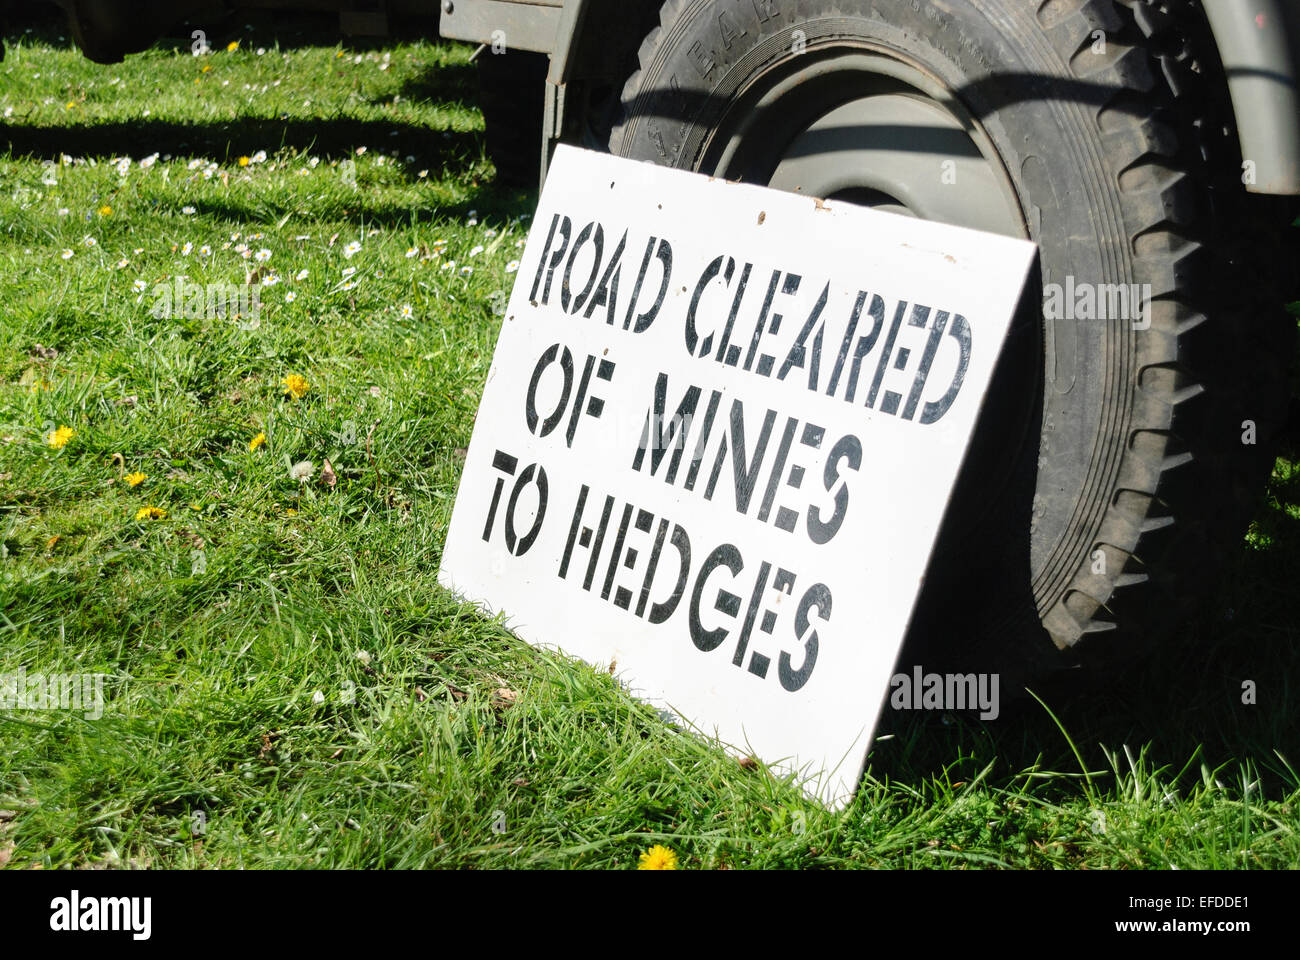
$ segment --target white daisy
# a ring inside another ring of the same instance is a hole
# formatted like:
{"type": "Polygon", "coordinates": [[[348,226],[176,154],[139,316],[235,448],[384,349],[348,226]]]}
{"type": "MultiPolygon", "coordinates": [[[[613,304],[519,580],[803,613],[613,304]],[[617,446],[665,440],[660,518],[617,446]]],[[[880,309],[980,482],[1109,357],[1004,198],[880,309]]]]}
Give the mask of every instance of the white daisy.
{"type": "Polygon", "coordinates": [[[136,292],[141,292],[145,290],[147,286],[146,282],[142,279],[136,279],[132,285],[132,289],[136,292]]]}
{"type": "Polygon", "coordinates": [[[257,250],[255,257],[256,261],[262,263],[266,262],[272,257],[272,253],[269,249],[264,248],[257,250]]]}
{"type": "Polygon", "coordinates": [[[352,257],[361,250],[361,243],[357,241],[348,243],[344,250],[345,257],[350,259],[352,257]]]}
{"type": "Polygon", "coordinates": [[[507,274],[511,274],[517,271],[520,265],[518,260],[512,260],[507,265],[505,269],[507,274]]]}
{"type": "Polygon", "coordinates": [[[342,277],[345,279],[349,278],[357,272],[357,268],[353,267],[343,268],[342,277]]]}
{"type": "Polygon", "coordinates": [[[205,244],[199,248],[199,255],[202,257],[207,257],[211,255],[212,251],[210,246],[205,244]]]}
{"type": "Polygon", "coordinates": [[[406,250],[405,257],[409,259],[414,257],[419,253],[418,248],[414,247],[411,247],[406,250]]]}
{"type": "Polygon", "coordinates": [[[401,316],[405,318],[409,318],[413,317],[413,311],[410,305],[403,305],[400,309],[401,316]]]}
{"type": "Polygon", "coordinates": [[[182,208],[182,212],[184,215],[191,216],[196,214],[196,207],[188,205],[182,208]]]}
{"type": "Polygon", "coordinates": [[[262,281],[263,286],[270,287],[278,284],[280,280],[278,276],[273,274],[264,278],[262,281]]]}
{"type": "Polygon", "coordinates": [[[295,279],[300,281],[306,279],[309,275],[309,270],[304,268],[295,275],[295,279]]]}
{"type": "Polygon", "coordinates": [[[93,237],[86,235],[83,240],[83,244],[87,247],[93,247],[97,245],[97,240],[93,237]]]}
{"type": "Polygon", "coordinates": [[[290,291],[285,294],[285,303],[291,303],[295,301],[297,297],[295,292],[290,291]]]}
{"type": "Polygon", "coordinates": [[[484,245],[476,245],[470,250],[469,255],[471,258],[476,256],[484,251],[484,245]]]}
{"type": "Polygon", "coordinates": [[[473,274],[473,267],[467,265],[460,268],[461,275],[466,276],[473,274]]]}
{"type": "Polygon", "coordinates": [[[183,256],[188,256],[191,252],[193,248],[193,244],[191,242],[187,242],[181,247],[181,252],[183,256]]]}

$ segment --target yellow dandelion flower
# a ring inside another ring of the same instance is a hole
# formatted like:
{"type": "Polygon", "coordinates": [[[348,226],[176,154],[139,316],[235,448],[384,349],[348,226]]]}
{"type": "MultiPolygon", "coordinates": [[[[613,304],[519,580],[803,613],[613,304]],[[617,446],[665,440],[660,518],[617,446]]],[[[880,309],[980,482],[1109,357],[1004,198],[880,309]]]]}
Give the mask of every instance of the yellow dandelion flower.
{"type": "Polygon", "coordinates": [[[247,156],[242,156],[238,158],[238,165],[241,167],[245,167],[250,166],[251,158],[247,156]]]}
{"type": "Polygon", "coordinates": [[[226,48],[228,52],[233,52],[239,48],[239,41],[231,41],[226,48]]]}
{"type": "Polygon", "coordinates": [[[206,64],[201,68],[201,73],[206,73],[211,72],[212,68],[210,64],[206,64]]]}
{"type": "Polygon", "coordinates": [[[166,511],[160,508],[149,506],[141,508],[135,515],[136,521],[149,520],[160,520],[166,518],[166,511]]]}
{"type": "Polygon", "coordinates": [[[265,432],[259,432],[249,443],[249,452],[255,451],[266,443],[266,436],[265,432]]]}
{"type": "Polygon", "coordinates": [[[300,400],[310,389],[310,384],[305,378],[298,374],[288,374],[281,382],[284,386],[286,392],[292,396],[294,400],[300,400]]]}
{"type": "Polygon", "coordinates": [[[61,535],[53,535],[47,539],[46,546],[47,550],[52,550],[61,539],[61,535]]]}
{"type": "Polygon", "coordinates": [[[674,851],[664,846],[656,844],[640,855],[637,870],[677,870],[677,856],[674,851]]]}
{"type": "Polygon", "coordinates": [[[75,109],[76,103],[71,101],[66,104],[65,110],[70,110],[75,109]]]}
{"type": "Polygon", "coordinates": [[[75,430],[66,426],[61,426],[49,433],[48,440],[49,446],[55,449],[62,449],[76,434],[75,430]]]}
{"type": "Polygon", "coordinates": [[[113,213],[113,208],[109,205],[105,204],[99,208],[98,212],[101,217],[110,217],[113,213]]]}
{"type": "Polygon", "coordinates": [[[136,487],[146,479],[147,479],[147,475],[142,472],[135,472],[130,474],[124,475],[123,480],[131,487],[136,487]]]}

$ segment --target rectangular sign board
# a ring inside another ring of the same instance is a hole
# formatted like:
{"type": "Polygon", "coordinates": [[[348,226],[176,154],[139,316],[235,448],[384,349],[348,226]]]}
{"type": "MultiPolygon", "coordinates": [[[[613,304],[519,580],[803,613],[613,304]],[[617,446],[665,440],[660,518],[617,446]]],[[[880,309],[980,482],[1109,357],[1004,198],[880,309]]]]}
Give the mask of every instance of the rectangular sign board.
{"type": "Polygon", "coordinates": [[[632,693],[674,713],[736,751],[800,776],[806,790],[835,807],[851,798],[956,476],[1036,249],[1027,242],[683,172],[562,146],[556,153],[522,258],[473,431],[439,572],[440,583],[491,612],[502,612],[518,636],[598,664],[613,664],[632,693]]]}

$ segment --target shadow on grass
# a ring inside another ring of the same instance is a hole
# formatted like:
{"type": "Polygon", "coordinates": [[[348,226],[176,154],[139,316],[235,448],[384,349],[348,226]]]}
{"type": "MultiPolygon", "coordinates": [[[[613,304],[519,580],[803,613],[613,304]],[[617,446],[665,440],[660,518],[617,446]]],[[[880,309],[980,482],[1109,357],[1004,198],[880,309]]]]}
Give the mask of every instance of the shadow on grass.
{"type": "MultiPolygon", "coordinates": [[[[1202,763],[1211,771],[1228,764],[1220,778],[1229,790],[1242,790],[1240,767],[1248,764],[1264,795],[1271,798],[1300,789],[1300,731],[1293,719],[1300,710],[1300,632],[1295,585],[1300,574],[1300,466],[1300,440],[1290,437],[1280,452],[1283,458],[1255,515],[1250,536],[1227,565],[1215,596],[1207,598],[1201,618],[1178,629],[1147,658],[1120,672],[1103,675],[1074,671],[1034,689],[1057,719],[1033,699],[1003,700],[1001,716],[986,723],[966,716],[884,710],[877,735],[894,735],[874,745],[868,767],[875,778],[917,783],[948,771],[951,781],[968,780],[997,758],[993,776],[1000,780],[1037,765],[1045,770],[1081,773],[1070,740],[1091,772],[1111,769],[1104,751],[1119,752],[1120,768],[1126,771],[1125,744],[1136,754],[1149,743],[1148,766],[1167,768],[1161,779],[1185,788],[1200,780],[1202,763]]],[[[1077,792],[1081,786],[1062,783],[1057,789],[1077,792]]]]}
{"type": "MultiPolygon", "coordinates": [[[[389,15],[387,36],[363,36],[343,34],[337,12],[254,10],[250,9],[222,11],[215,7],[209,14],[183,20],[165,30],[153,48],[190,53],[193,29],[203,29],[211,47],[217,51],[234,39],[244,46],[290,49],[341,45],[348,52],[364,52],[387,49],[397,42],[435,41],[439,39],[437,8],[431,3],[432,15],[424,17],[389,15]]],[[[66,17],[50,0],[0,6],[5,15],[4,40],[7,47],[19,42],[38,42],[52,46],[72,46],[71,33],[66,17]]]]}
{"type": "MultiPolygon", "coordinates": [[[[283,147],[310,151],[329,160],[352,156],[356,147],[364,146],[415,158],[401,167],[413,180],[421,169],[454,166],[468,167],[484,153],[482,131],[453,131],[388,120],[335,117],[307,118],[239,118],[230,122],[189,124],[144,118],[77,125],[26,126],[19,110],[9,123],[0,125],[0,145],[7,145],[15,159],[54,160],[65,154],[88,157],[137,156],[154,151],[230,162],[244,154],[283,147]]],[[[278,16],[261,13],[251,16],[252,31],[243,30],[243,13],[233,19],[228,35],[208,34],[213,47],[236,38],[246,46],[333,46],[342,41],[349,52],[386,49],[399,39],[436,39],[436,25],[418,21],[397,30],[389,37],[343,38],[333,17],[308,15],[278,16]]],[[[434,66],[404,81],[397,94],[412,102],[459,107],[476,104],[478,97],[477,69],[470,63],[434,66]]],[[[4,41],[11,50],[16,43],[37,41],[55,46],[72,45],[65,25],[55,17],[36,17],[30,34],[11,24],[4,41]]],[[[152,49],[190,54],[190,24],[169,31],[176,38],[160,40],[152,49]]]]}
{"type": "Polygon", "coordinates": [[[519,216],[532,213],[536,209],[537,195],[535,191],[506,191],[488,182],[470,184],[463,201],[445,205],[414,208],[396,203],[359,202],[353,205],[334,200],[329,208],[319,206],[307,211],[292,203],[281,204],[265,201],[255,205],[224,202],[191,201],[199,216],[239,227],[255,221],[274,220],[286,215],[343,222],[377,228],[400,228],[416,224],[467,217],[472,210],[484,225],[502,226],[519,216]]]}
{"type": "Polygon", "coordinates": [[[319,119],[275,119],[243,118],[228,123],[194,124],[145,119],[52,127],[30,127],[16,123],[5,127],[5,139],[15,159],[56,160],[63,154],[86,157],[141,156],[154,151],[189,157],[202,157],[227,164],[258,149],[270,151],[286,147],[334,160],[352,156],[358,145],[416,158],[403,166],[413,180],[419,169],[460,165],[466,169],[482,155],[483,133],[440,130],[402,122],[323,117],[319,119]]]}

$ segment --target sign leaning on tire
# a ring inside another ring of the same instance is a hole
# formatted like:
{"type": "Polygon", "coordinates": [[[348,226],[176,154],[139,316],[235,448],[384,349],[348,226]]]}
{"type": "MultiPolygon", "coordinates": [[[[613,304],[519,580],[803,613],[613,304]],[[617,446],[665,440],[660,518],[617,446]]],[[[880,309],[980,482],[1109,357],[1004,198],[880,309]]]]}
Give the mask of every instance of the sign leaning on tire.
{"type": "Polygon", "coordinates": [[[488,373],[441,560],[438,580],[457,593],[503,614],[521,637],[609,667],[629,689],[729,745],[799,777],[807,791],[838,807],[851,797],[953,486],[1035,252],[1031,243],[562,147],[544,189],[488,373]]]}
{"type": "MultiPolygon", "coordinates": [[[[1081,658],[1098,663],[1129,653],[1179,624],[1239,536],[1272,462],[1268,448],[1285,415],[1295,325],[1286,317],[1280,279],[1291,217],[1280,197],[1300,195],[1300,108],[1295,83],[1300,11],[1278,0],[949,0],[630,0],[616,4],[568,1],[546,8],[545,31],[524,46],[551,55],[547,87],[518,101],[545,103],[550,140],[605,145],[618,155],[1033,240],[1040,249],[1042,320],[1014,326],[920,602],[913,638],[921,663],[1001,673],[1013,683],[1081,658]]],[[[484,40],[469,23],[477,11],[519,9],[522,4],[460,0],[440,25],[445,36],[484,40]]],[[[479,57],[486,72],[528,54],[479,57]]]]}

